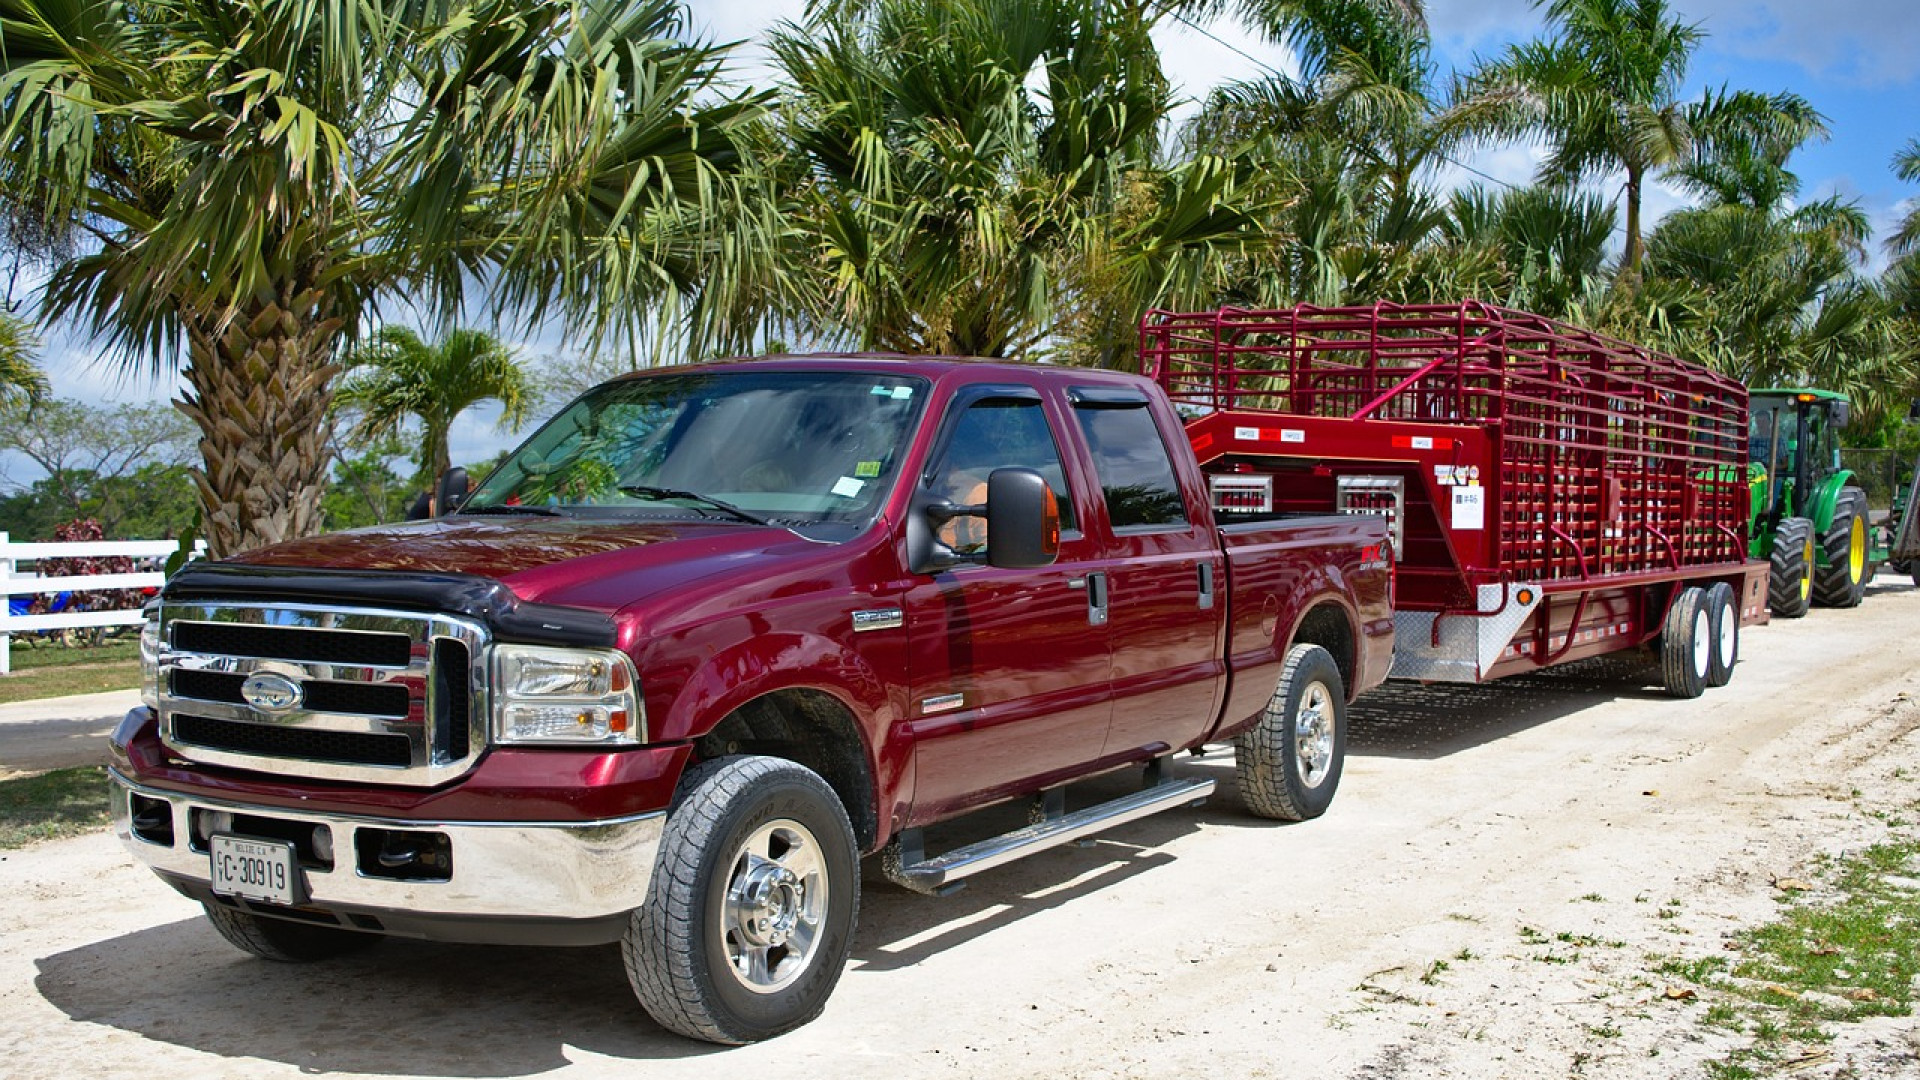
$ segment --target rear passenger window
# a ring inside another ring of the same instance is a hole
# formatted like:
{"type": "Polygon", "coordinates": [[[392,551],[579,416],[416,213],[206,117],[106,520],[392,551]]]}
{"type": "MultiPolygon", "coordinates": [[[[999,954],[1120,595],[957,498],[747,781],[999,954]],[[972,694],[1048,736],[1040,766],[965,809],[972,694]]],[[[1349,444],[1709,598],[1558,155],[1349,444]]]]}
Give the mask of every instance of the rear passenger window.
{"type": "Polygon", "coordinates": [[[1117,530],[1188,525],[1185,505],[1177,484],[1171,459],[1143,397],[1137,403],[1103,394],[1100,401],[1076,401],[1074,412],[1092,456],[1097,479],[1104,494],[1112,525],[1117,530]]]}

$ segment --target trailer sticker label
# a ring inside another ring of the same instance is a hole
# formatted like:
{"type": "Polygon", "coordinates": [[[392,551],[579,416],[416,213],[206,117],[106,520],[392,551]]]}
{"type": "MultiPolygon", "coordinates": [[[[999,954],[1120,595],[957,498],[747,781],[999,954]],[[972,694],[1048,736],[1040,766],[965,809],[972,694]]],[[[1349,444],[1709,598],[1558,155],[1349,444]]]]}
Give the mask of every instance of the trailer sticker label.
{"type": "Polygon", "coordinates": [[[1402,435],[1393,437],[1392,444],[1396,449],[1415,449],[1419,450],[1450,449],[1458,445],[1454,439],[1432,436],[1410,436],[1402,435]]]}
{"type": "Polygon", "coordinates": [[[1452,504],[1451,525],[1454,530],[1483,530],[1485,526],[1485,513],[1484,490],[1477,486],[1453,486],[1452,491],[1452,504]]]}
{"type": "Polygon", "coordinates": [[[1242,441],[1259,441],[1261,436],[1260,428],[1252,427],[1235,427],[1234,432],[1234,439],[1242,441]]]}
{"type": "Polygon", "coordinates": [[[1280,432],[1280,440],[1284,443],[1305,443],[1305,431],[1298,429],[1282,429],[1280,432]]]}

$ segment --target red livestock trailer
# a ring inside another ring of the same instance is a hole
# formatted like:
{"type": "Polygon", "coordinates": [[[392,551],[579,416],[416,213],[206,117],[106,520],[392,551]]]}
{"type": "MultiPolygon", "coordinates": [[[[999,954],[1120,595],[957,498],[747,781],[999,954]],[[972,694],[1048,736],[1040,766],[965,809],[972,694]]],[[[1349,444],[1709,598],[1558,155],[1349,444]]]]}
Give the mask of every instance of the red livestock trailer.
{"type": "Polygon", "coordinates": [[[1664,355],[1538,316],[1469,301],[1455,304],[1150,313],[1142,322],[1142,365],[1182,410],[1192,447],[1209,475],[1216,507],[1228,516],[1340,511],[1387,513],[1396,567],[1396,678],[1474,683],[1630,648],[1656,646],[1669,691],[1688,698],[1731,678],[1741,626],[1766,619],[1767,564],[1748,560],[1747,390],[1738,382],[1664,355]]]}

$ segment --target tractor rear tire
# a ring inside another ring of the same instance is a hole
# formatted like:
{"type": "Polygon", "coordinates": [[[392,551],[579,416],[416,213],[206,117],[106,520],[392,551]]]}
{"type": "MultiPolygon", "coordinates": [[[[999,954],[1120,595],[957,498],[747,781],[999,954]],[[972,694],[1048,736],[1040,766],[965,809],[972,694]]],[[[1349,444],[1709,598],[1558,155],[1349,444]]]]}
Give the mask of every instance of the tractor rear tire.
{"type": "Polygon", "coordinates": [[[1867,577],[1868,535],[1868,506],[1864,491],[1846,486],[1836,500],[1831,525],[1819,535],[1819,544],[1826,565],[1815,568],[1812,598],[1822,606],[1845,608],[1857,606],[1863,598],[1867,577]]]}
{"type": "Polygon", "coordinates": [[[1775,529],[1771,556],[1768,594],[1770,613],[1779,618],[1799,618],[1806,614],[1810,606],[1814,563],[1814,533],[1812,520],[1803,518],[1783,518],[1775,529]]]}

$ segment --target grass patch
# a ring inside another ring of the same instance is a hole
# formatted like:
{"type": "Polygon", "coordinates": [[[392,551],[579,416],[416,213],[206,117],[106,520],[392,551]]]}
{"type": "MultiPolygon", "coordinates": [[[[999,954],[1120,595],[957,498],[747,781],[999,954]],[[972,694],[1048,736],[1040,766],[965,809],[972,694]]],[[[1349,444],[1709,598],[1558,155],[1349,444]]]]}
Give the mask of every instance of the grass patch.
{"type": "Polygon", "coordinates": [[[1877,1017],[1911,1016],[1920,972],[1920,887],[1914,882],[1915,867],[1920,865],[1920,839],[1900,838],[1821,864],[1814,872],[1821,889],[1782,894],[1782,907],[1777,919],[1732,938],[1733,956],[1665,960],[1659,972],[1711,990],[1715,999],[1699,1022],[1707,1026],[1751,1034],[1751,1043],[1708,1065],[1710,1075],[1728,1080],[1755,1075],[1793,1049],[1831,1041],[1831,1025],[1877,1017]]]}
{"type": "Polygon", "coordinates": [[[70,695],[137,688],[139,684],[138,642],[134,640],[117,640],[96,647],[69,648],[51,644],[23,647],[16,642],[9,652],[13,673],[0,678],[0,704],[70,695]]]}
{"type": "Polygon", "coordinates": [[[17,849],[36,842],[84,834],[109,824],[107,773],[103,767],[91,766],[58,770],[36,775],[0,780],[0,850],[17,849]]]}

